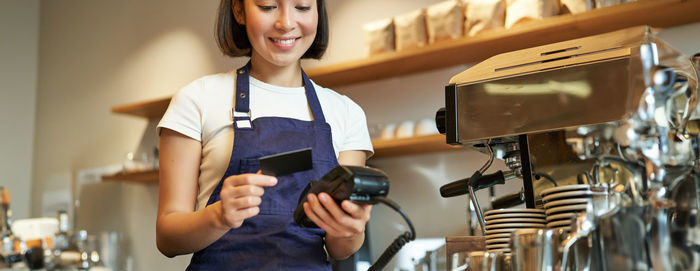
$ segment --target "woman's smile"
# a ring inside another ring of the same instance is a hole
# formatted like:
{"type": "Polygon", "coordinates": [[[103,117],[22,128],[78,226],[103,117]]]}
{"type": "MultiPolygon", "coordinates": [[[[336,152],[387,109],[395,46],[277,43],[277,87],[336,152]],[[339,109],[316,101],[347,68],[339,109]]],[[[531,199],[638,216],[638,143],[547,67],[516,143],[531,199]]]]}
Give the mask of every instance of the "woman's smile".
{"type": "Polygon", "coordinates": [[[269,39],[277,48],[285,50],[292,49],[300,38],[269,38],[269,39]]]}

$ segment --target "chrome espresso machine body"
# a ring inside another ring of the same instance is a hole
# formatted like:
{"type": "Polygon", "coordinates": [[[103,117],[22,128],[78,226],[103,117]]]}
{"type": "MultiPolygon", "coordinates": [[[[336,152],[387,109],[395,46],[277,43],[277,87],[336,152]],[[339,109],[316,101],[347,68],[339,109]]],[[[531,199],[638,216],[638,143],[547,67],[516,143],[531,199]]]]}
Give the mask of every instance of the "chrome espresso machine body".
{"type": "MultiPolygon", "coordinates": [[[[466,179],[444,186],[443,196],[462,194],[515,178],[522,178],[525,203],[528,208],[543,208],[540,191],[557,185],[586,184],[605,187],[611,201],[604,211],[595,211],[596,215],[571,221],[578,224],[569,237],[586,238],[589,250],[585,263],[574,263],[558,268],[576,270],[700,270],[700,203],[698,195],[700,190],[700,110],[698,103],[699,56],[687,57],[654,35],[649,27],[640,26],[599,35],[501,54],[490,58],[453,77],[445,88],[445,107],[438,112],[436,119],[449,144],[470,147],[505,161],[511,171],[482,175],[490,162],[478,171],[478,184],[466,179]]],[[[478,215],[483,226],[483,215],[478,215]]]]}

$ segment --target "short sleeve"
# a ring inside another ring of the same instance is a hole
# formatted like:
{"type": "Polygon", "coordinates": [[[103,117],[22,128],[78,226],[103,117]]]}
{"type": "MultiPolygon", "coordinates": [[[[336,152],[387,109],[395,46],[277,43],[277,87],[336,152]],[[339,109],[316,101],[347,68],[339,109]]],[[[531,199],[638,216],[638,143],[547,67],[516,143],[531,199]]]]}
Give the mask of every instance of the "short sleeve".
{"type": "Polygon", "coordinates": [[[203,119],[201,107],[196,95],[201,92],[202,85],[200,81],[195,81],[184,87],[172,98],[167,110],[158,125],[157,130],[158,135],[160,135],[161,128],[165,128],[170,129],[201,142],[202,135],[203,119]]]}
{"type": "Polygon", "coordinates": [[[346,127],[346,134],[344,142],[339,152],[349,150],[360,150],[369,152],[367,158],[371,157],[374,153],[374,152],[368,130],[365,113],[361,107],[349,98],[344,96],[347,101],[347,115],[345,127],[346,127]]]}

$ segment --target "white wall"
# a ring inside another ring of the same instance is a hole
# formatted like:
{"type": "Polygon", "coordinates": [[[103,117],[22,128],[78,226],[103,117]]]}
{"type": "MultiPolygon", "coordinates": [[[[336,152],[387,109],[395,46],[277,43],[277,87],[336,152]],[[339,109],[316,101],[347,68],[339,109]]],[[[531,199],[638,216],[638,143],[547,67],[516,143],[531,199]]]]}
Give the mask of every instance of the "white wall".
{"type": "Polygon", "coordinates": [[[38,65],[39,13],[39,0],[5,0],[0,2],[0,128],[0,175],[0,185],[8,189],[11,194],[11,207],[14,219],[28,218],[30,214],[30,194],[32,175],[32,158],[35,133],[36,90],[38,65]]]}
{"type": "MultiPolygon", "coordinates": [[[[223,58],[212,41],[217,0],[189,0],[113,1],[66,0],[43,2],[41,7],[40,54],[34,160],[34,185],[32,215],[52,215],[49,204],[41,201],[54,191],[69,191],[78,170],[121,163],[126,152],[149,148],[155,144],[154,124],[138,118],[109,113],[112,106],[170,95],[185,84],[202,75],[225,71],[242,64],[246,60],[223,58]]],[[[369,163],[386,170],[392,181],[390,196],[402,206],[416,225],[419,237],[439,237],[466,233],[465,198],[441,199],[438,194],[439,185],[469,175],[484,162],[485,156],[474,152],[454,152],[374,160],[369,163]]],[[[155,216],[157,205],[157,185],[117,183],[103,183],[85,186],[80,196],[81,208],[78,214],[78,227],[91,231],[114,230],[125,233],[127,247],[134,256],[134,270],[182,270],[189,260],[187,256],[168,259],[158,253],[155,247],[155,216]]],[[[431,117],[443,102],[443,87],[450,77],[467,67],[460,66],[412,75],[339,87],[338,91],[347,94],[364,108],[370,124],[395,122],[431,117]]],[[[323,61],[306,61],[307,66],[322,65],[364,57],[361,25],[365,22],[395,15],[434,3],[439,0],[383,1],[357,0],[328,0],[331,23],[331,45],[323,61]]],[[[379,206],[374,209],[370,231],[374,238],[371,245],[376,257],[404,228],[402,221],[387,208],[379,206]]],[[[697,48],[700,43],[694,36],[700,29],[700,23],[680,30],[681,43],[697,48]]],[[[497,189],[502,193],[520,188],[517,182],[497,189]]],[[[493,170],[504,167],[497,161],[493,170]]]]}
{"type": "MultiPolygon", "coordinates": [[[[155,144],[156,135],[152,125],[144,119],[110,113],[110,107],[172,95],[181,87],[200,76],[230,69],[236,62],[223,58],[213,42],[214,19],[218,0],[99,1],[87,0],[42,1],[41,13],[40,74],[38,82],[37,117],[33,198],[32,215],[37,216],[55,216],[55,209],[68,205],[49,200],[56,190],[63,196],[70,192],[80,170],[108,165],[121,164],[127,152],[135,151],[140,147],[150,150],[155,144]]],[[[188,261],[188,256],[169,259],[158,253],[155,244],[155,224],[158,186],[126,183],[102,183],[83,187],[81,195],[76,195],[81,203],[75,226],[95,234],[105,230],[122,232],[125,245],[132,256],[134,270],[182,270],[188,261]]]]}

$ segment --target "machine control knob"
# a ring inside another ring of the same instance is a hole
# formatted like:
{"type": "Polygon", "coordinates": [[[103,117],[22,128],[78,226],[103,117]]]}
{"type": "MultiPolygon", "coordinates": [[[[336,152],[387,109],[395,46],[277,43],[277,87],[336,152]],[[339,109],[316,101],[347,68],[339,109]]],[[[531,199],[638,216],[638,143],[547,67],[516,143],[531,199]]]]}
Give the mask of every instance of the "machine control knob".
{"type": "Polygon", "coordinates": [[[439,133],[444,134],[446,133],[446,108],[444,107],[438,110],[436,114],[435,119],[436,125],[439,132],[439,133]]]}

